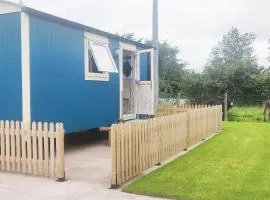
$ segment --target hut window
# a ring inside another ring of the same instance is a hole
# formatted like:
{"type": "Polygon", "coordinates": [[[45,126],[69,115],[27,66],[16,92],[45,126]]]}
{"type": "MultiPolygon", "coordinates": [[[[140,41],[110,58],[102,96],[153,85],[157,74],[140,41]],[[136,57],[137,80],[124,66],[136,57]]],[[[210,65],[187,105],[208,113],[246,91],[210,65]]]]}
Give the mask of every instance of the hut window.
{"type": "Polygon", "coordinates": [[[85,80],[107,81],[109,81],[109,73],[118,73],[118,71],[115,64],[108,45],[108,39],[106,38],[88,33],[86,33],[85,36],[85,80]]]}
{"type": "Polygon", "coordinates": [[[97,68],[100,72],[104,72],[117,73],[118,71],[115,64],[112,56],[110,52],[109,48],[107,44],[96,44],[90,43],[89,45],[95,61],[97,68]]]}

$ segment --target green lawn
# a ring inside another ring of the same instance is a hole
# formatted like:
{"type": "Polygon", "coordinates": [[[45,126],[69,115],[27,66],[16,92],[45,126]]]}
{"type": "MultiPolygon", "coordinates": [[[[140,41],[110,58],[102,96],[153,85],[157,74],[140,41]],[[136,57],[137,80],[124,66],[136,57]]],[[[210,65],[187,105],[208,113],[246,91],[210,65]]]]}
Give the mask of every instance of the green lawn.
{"type": "Polygon", "coordinates": [[[152,196],[164,197],[183,200],[270,200],[270,124],[266,123],[243,123],[229,122],[224,124],[224,130],[223,132],[182,157],[151,173],[139,180],[125,187],[122,191],[152,196]]]}

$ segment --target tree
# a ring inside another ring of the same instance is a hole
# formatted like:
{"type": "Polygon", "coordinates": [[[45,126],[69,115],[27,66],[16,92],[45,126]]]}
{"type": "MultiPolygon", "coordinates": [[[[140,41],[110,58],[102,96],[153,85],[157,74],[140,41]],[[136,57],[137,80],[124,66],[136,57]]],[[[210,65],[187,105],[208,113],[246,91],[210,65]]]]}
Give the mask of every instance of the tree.
{"type": "Polygon", "coordinates": [[[134,32],[130,33],[125,33],[121,35],[120,36],[117,32],[117,36],[118,35],[123,38],[124,38],[138,42],[144,42],[144,38],[138,38],[136,37],[134,32]]]}
{"type": "MultiPolygon", "coordinates": [[[[267,60],[270,64],[270,55],[267,57],[267,60]]],[[[268,43],[270,45],[270,39],[269,38],[268,43]]],[[[268,50],[270,50],[270,46],[269,46],[268,45],[268,50]]],[[[269,66],[268,68],[270,68],[269,66]]]]}
{"type": "Polygon", "coordinates": [[[206,96],[212,97],[216,96],[222,97],[225,91],[226,91],[240,101],[240,96],[249,95],[259,95],[261,91],[258,86],[257,88],[255,82],[256,77],[261,75],[263,68],[258,66],[253,43],[257,36],[253,33],[245,33],[241,34],[237,28],[231,28],[228,33],[225,34],[222,39],[212,50],[210,54],[209,59],[206,65],[204,70],[206,86],[205,90],[206,96]]]}
{"type": "Polygon", "coordinates": [[[178,47],[172,45],[167,41],[165,41],[159,44],[159,68],[160,90],[160,95],[161,97],[170,98],[177,97],[179,93],[180,94],[185,96],[184,91],[184,83],[185,73],[186,73],[184,68],[186,67],[187,63],[180,59],[178,56],[180,52],[178,48],[178,47]]]}

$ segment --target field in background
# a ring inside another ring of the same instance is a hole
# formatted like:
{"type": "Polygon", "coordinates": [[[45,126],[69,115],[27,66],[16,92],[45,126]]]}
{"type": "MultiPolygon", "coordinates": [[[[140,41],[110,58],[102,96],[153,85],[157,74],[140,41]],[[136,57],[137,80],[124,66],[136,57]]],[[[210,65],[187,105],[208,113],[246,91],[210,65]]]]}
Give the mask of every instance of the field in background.
{"type": "MultiPolygon", "coordinates": [[[[264,117],[263,114],[264,109],[261,105],[261,107],[257,106],[258,107],[253,106],[255,107],[233,107],[233,108],[229,110],[228,115],[228,119],[229,121],[244,122],[264,122],[263,117],[264,117]]],[[[270,122],[269,119],[268,122],[270,122]]]]}
{"type": "Polygon", "coordinates": [[[197,199],[204,200],[245,200],[252,199],[268,200],[270,195],[270,186],[269,181],[270,167],[269,163],[270,151],[270,136],[269,132],[270,128],[270,124],[256,123],[240,123],[228,122],[224,124],[224,131],[220,134],[211,139],[182,157],[149,174],[130,185],[126,186],[123,190],[127,192],[145,195],[163,197],[182,200],[193,200],[197,199]]]}

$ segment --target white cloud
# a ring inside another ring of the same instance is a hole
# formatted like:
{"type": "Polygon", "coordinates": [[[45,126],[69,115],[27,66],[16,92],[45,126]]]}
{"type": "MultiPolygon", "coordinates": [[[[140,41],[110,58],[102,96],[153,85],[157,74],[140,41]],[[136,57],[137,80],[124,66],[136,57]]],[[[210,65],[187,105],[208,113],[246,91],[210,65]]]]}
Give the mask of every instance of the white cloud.
{"type": "MultiPolygon", "coordinates": [[[[190,63],[190,67],[201,70],[212,48],[222,36],[227,31],[233,26],[237,27],[241,32],[255,32],[258,37],[254,45],[261,65],[267,65],[265,58],[267,57],[267,41],[270,36],[270,28],[268,20],[270,16],[269,8],[270,4],[270,0],[188,0],[184,1],[174,0],[159,0],[160,4],[160,40],[168,39],[180,48],[182,53],[181,58],[190,63]]],[[[134,32],[140,37],[151,38],[151,28],[152,0],[75,0],[28,0],[28,6],[62,17],[107,31],[114,33],[118,32],[122,33],[129,32],[134,32]]]]}

